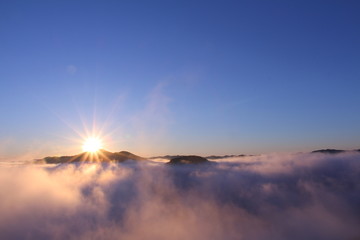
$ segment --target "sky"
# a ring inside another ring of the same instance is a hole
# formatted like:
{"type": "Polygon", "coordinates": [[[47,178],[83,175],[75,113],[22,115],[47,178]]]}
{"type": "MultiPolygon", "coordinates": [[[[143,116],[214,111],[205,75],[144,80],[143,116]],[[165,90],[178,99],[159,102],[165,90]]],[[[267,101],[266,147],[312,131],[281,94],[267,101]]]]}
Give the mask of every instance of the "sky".
{"type": "Polygon", "coordinates": [[[105,148],[112,151],[126,150],[144,156],[171,154],[250,154],[307,151],[323,148],[337,148],[350,149],[359,148],[360,136],[360,43],[360,3],[355,1],[148,1],[13,1],[1,0],[0,8],[0,158],[38,158],[50,155],[79,154],[84,137],[94,134],[103,137],[105,148]]]}

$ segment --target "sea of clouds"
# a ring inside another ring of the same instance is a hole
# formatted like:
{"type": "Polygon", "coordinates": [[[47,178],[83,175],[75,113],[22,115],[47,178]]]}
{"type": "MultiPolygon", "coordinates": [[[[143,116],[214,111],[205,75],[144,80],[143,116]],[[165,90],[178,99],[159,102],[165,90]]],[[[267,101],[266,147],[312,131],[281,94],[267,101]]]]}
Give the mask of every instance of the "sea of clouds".
{"type": "Polygon", "coordinates": [[[279,240],[284,239],[351,240],[360,239],[360,152],[347,152],[339,154],[276,154],[220,159],[211,164],[178,166],[166,165],[162,161],[136,162],[128,162],[116,164],[71,164],[49,165],[23,164],[0,164],[0,239],[81,239],[123,239],[127,240],[148,239],[189,239],[204,240],[214,239],[279,240]]]}

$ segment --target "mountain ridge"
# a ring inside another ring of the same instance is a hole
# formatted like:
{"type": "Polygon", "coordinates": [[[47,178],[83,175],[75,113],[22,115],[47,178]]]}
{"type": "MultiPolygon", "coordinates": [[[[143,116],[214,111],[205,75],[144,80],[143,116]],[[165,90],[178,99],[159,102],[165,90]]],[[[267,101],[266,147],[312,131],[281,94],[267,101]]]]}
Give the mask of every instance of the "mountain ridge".
{"type": "MultiPolygon", "coordinates": [[[[194,155],[169,155],[154,157],[146,158],[139,156],[127,151],[113,152],[108,151],[101,148],[98,152],[94,153],[84,152],[76,155],[70,156],[50,156],[39,159],[34,160],[35,163],[57,164],[62,163],[87,162],[123,162],[128,160],[139,161],[145,161],[158,158],[161,158],[169,160],[168,164],[177,164],[181,163],[194,164],[212,162],[208,160],[214,160],[228,158],[236,157],[240,157],[255,156],[253,155],[231,155],[217,156],[213,155],[205,157],[198,156],[194,155]]],[[[326,154],[336,154],[355,151],[356,152],[360,152],[360,149],[350,150],[328,149],[320,149],[309,152],[311,153],[326,154]]]]}
{"type": "Polygon", "coordinates": [[[76,155],[70,156],[49,156],[42,159],[37,160],[37,161],[42,162],[49,164],[65,163],[82,162],[123,162],[127,160],[143,161],[147,160],[147,159],[134,154],[127,151],[113,152],[107,151],[103,149],[102,149],[95,153],[84,152],[76,155]]]}

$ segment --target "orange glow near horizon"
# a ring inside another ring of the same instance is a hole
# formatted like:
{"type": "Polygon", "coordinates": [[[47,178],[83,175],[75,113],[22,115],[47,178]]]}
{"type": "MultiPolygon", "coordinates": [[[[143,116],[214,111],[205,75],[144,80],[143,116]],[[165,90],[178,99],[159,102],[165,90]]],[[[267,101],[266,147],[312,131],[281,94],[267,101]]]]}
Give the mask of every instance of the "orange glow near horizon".
{"type": "Polygon", "coordinates": [[[82,149],[84,152],[95,153],[101,149],[103,148],[103,144],[101,139],[96,137],[90,137],[86,139],[82,146],[82,149]]]}

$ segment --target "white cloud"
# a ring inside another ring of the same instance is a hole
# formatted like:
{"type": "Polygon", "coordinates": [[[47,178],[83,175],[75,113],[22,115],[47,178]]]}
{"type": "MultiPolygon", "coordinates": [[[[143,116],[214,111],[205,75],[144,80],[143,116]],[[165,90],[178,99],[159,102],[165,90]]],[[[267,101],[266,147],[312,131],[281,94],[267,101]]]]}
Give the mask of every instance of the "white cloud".
{"type": "Polygon", "coordinates": [[[315,154],[269,155],[218,160],[216,165],[169,166],[161,162],[111,164],[98,165],[86,164],[82,165],[66,164],[57,166],[27,165],[0,166],[0,239],[244,239],[352,239],[360,237],[359,225],[360,221],[360,170],[359,153],[348,153],[336,155],[315,154]]]}

